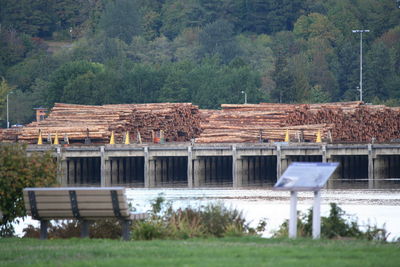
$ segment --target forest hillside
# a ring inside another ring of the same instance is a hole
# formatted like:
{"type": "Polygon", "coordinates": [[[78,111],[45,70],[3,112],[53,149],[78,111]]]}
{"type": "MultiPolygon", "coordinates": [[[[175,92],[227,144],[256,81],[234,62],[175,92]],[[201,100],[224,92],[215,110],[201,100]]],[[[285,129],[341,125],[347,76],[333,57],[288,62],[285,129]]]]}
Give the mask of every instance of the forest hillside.
{"type": "Polygon", "coordinates": [[[9,98],[9,119],[12,124],[25,124],[33,119],[33,108],[39,106],[51,108],[56,102],[93,105],[122,103],[189,102],[207,109],[216,109],[223,103],[243,103],[246,95],[248,103],[270,102],[293,103],[316,103],[359,100],[360,74],[360,34],[352,30],[370,30],[362,34],[363,60],[363,100],[368,103],[400,106],[400,0],[168,0],[0,0],[0,126],[6,127],[6,99],[9,98]]]}

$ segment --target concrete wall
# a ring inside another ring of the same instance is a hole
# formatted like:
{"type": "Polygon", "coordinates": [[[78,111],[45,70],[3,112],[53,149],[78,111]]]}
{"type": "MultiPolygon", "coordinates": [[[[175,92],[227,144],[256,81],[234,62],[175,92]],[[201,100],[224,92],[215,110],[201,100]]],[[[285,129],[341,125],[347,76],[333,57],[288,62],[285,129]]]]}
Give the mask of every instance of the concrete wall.
{"type": "Polygon", "coordinates": [[[299,161],[340,162],[340,167],[331,178],[368,179],[371,186],[383,178],[400,178],[400,144],[381,145],[375,144],[340,145],[307,143],[247,144],[228,144],[194,145],[183,143],[178,144],[146,145],[118,145],[70,147],[52,146],[28,146],[28,153],[32,152],[52,150],[58,162],[58,180],[63,185],[85,185],[89,184],[105,186],[116,185],[127,185],[135,187],[157,187],[173,185],[178,185],[186,187],[221,186],[230,186],[237,187],[268,184],[273,184],[291,162],[299,161]]]}

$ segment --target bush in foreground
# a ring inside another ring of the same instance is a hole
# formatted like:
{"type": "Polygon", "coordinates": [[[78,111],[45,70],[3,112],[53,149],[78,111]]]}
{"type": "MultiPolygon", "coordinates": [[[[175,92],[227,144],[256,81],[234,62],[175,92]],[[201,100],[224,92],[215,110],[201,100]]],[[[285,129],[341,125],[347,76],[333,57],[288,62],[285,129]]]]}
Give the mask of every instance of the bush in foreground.
{"type": "Polygon", "coordinates": [[[133,227],[133,235],[135,239],[146,239],[144,240],[159,238],[184,239],[196,237],[219,237],[232,236],[257,235],[264,231],[266,224],[264,220],[260,222],[257,228],[252,228],[246,221],[241,211],[234,209],[225,207],[222,203],[212,203],[205,206],[201,206],[197,208],[188,207],[175,210],[172,207],[171,203],[166,203],[162,197],[158,197],[152,204],[152,208],[150,220],[137,223],[133,227]]]}
{"type": "MultiPolygon", "coordinates": [[[[348,215],[335,203],[330,203],[330,213],[328,217],[321,217],[321,237],[330,239],[353,238],[371,240],[386,242],[389,235],[384,227],[380,228],[376,225],[366,225],[363,232],[362,227],[358,222],[356,218],[352,218],[348,215]]],[[[307,214],[300,214],[297,223],[297,235],[301,237],[312,237],[312,209],[309,209],[307,214]]],[[[274,234],[274,237],[288,237],[288,220],[286,220],[274,234]]]]}
{"type": "Polygon", "coordinates": [[[11,236],[14,234],[13,222],[19,217],[25,216],[26,214],[23,198],[23,188],[28,187],[40,187],[52,185],[56,183],[56,164],[50,153],[34,154],[28,156],[24,146],[17,144],[0,144],[0,210],[3,214],[0,218],[0,237],[11,236]]]}
{"type": "MultiPolygon", "coordinates": [[[[149,219],[142,221],[134,221],[132,228],[132,238],[138,240],[165,239],[184,239],[198,237],[217,237],[234,236],[257,235],[264,231],[266,225],[265,221],[261,221],[257,228],[251,228],[244,218],[242,212],[235,209],[225,207],[222,203],[209,204],[198,208],[186,207],[188,208],[173,210],[171,203],[167,203],[163,197],[158,197],[152,203],[149,219]]],[[[89,232],[91,238],[104,238],[119,239],[121,236],[121,224],[115,219],[105,219],[93,222],[90,226],[89,232]]],[[[67,220],[69,221],[54,222],[50,225],[48,234],[49,238],[67,238],[80,236],[80,225],[78,221],[74,220],[67,220]]],[[[25,237],[35,238],[39,237],[40,229],[37,227],[29,226],[23,230],[25,237]]]]}

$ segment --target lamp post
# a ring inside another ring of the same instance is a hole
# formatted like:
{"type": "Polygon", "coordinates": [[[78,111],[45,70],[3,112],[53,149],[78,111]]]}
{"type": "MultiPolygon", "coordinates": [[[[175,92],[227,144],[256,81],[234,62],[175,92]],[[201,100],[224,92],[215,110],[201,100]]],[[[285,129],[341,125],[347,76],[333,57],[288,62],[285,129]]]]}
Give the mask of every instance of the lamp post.
{"type": "Polygon", "coordinates": [[[244,104],[247,104],[247,93],[245,91],[241,91],[242,94],[244,94],[245,98],[244,104]]]}
{"type": "Polygon", "coordinates": [[[9,95],[14,93],[14,91],[11,91],[7,93],[6,98],[7,106],[6,104],[7,119],[7,128],[10,128],[9,113],[9,95]]]}
{"type": "Polygon", "coordinates": [[[367,33],[371,31],[369,30],[352,30],[353,33],[360,33],[360,76],[359,87],[360,97],[360,101],[363,101],[363,87],[362,70],[362,36],[364,32],[367,33]]]}
{"type": "Polygon", "coordinates": [[[12,92],[12,91],[8,93],[7,92],[6,99],[7,105],[6,105],[7,121],[7,128],[11,127],[10,126],[9,117],[9,96],[12,92]]]}

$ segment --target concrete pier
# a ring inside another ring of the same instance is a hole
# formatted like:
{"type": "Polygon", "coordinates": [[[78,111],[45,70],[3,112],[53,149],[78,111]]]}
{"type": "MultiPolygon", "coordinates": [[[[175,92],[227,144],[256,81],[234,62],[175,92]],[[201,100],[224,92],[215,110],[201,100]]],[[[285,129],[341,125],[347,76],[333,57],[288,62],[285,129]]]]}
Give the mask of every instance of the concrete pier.
{"type": "Polygon", "coordinates": [[[168,143],[165,144],[127,145],[77,146],[28,146],[28,152],[52,151],[57,162],[57,174],[60,184],[64,186],[88,186],[107,186],[120,185],[132,187],[158,187],[179,186],[184,187],[227,186],[237,187],[272,185],[292,162],[339,162],[340,166],[331,178],[347,180],[368,179],[368,183],[371,188],[376,185],[384,178],[400,178],[400,144],[334,144],[318,143],[238,144],[222,144],[202,145],[186,143],[168,143]]]}

